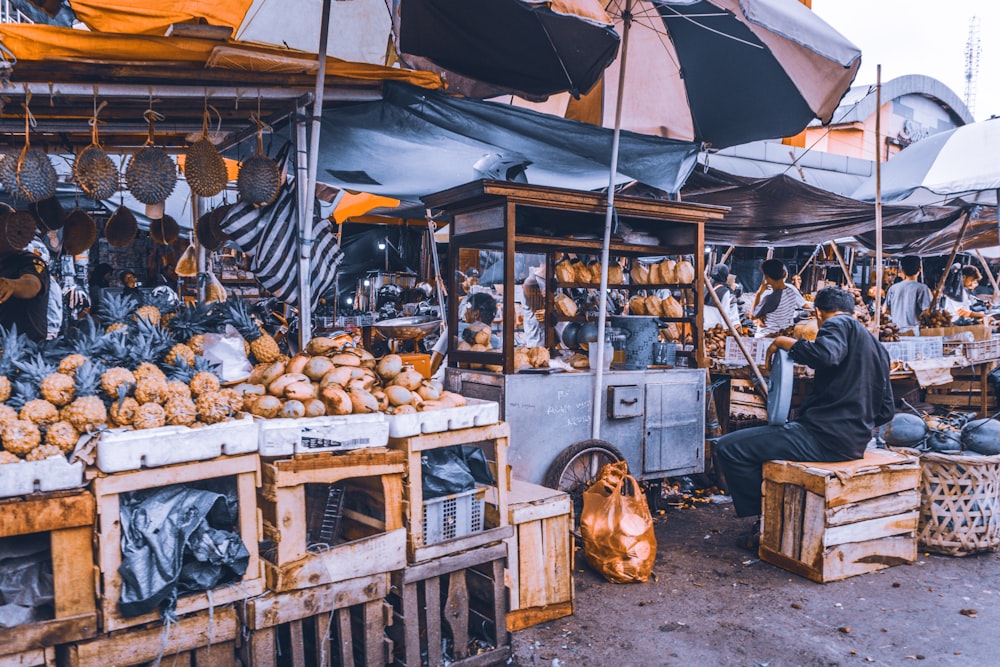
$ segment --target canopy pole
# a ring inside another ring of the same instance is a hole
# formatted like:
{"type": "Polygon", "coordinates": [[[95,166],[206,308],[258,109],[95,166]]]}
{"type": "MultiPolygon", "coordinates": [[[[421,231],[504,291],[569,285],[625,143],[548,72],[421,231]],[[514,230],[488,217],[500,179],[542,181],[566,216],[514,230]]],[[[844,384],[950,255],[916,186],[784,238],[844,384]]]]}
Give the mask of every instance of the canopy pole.
{"type": "Polygon", "coordinates": [[[722,257],[719,263],[725,264],[731,255],[734,251],[735,247],[734,245],[730,245],[729,247],[722,257]]]}
{"type": "Polygon", "coordinates": [[[615,122],[613,132],[605,224],[601,255],[601,272],[598,296],[598,319],[596,367],[593,391],[591,437],[599,440],[601,427],[604,369],[605,337],[607,313],[607,290],[611,235],[614,212],[615,186],[619,155],[619,148],[629,34],[632,20],[632,0],[626,0],[623,16],[623,24],[621,54],[615,111],[615,122]]]}
{"type": "Polygon", "coordinates": [[[444,281],[441,274],[440,260],[435,237],[436,225],[429,208],[424,210],[428,229],[428,237],[431,249],[435,279],[435,292],[437,296],[439,311],[439,316],[442,322],[441,329],[443,334],[444,324],[446,317],[444,303],[444,281]]]}
{"type": "Polygon", "coordinates": [[[994,290],[993,297],[993,304],[995,305],[997,301],[997,296],[1000,295],[1000,287],[998,284],[994,274],[979,249],[975,249],[975,253],[981,264],[994,290]]]}
{"type": "Polygon", "coordinates": [[[956,257],[963,240],[966,229],[971,217],[971,209],[966,211],[958,236],[950,254],[936,288],[932,295],[935,305],[943,292],[944,286],[951,267],[956,257]]]}
{"type": "MultiPolygon", "coordinates": [[[[299,307],[300,349],[304,349],[312,334],[311,260],[313,239],[313,222],[317,176],[319,145],[324,96],[331,4],[332,0],[323,0],[320,37],[317,55],[318,59],[314,99],[312,107],[312,120],[303,206],[300,210],[299,307]]],[[[299,186],[303,185],[300,179],[299,186]]]]}
{"type": "MultiPolygon", "coordinates": [[[[722,303],[714,289],[709,288],[707,291],[719,312],[726,326],[734,338],[735,342],[751,368],[756,380],[756,388],[765,399],[767,398],[767,383],[753,357],[748,350],[743,342],[741,333],[730,320],[722,303]]],[[[706,285],[710,285],[710,272],[706,267],[704,275],[706,285]]]]}
{"type": "Polygon", "coordinates": [[[881,141],[881,65],[878,63],[876,75],[875,159],[875,179],[876,183],[875,216],[875,258],[874,325],[875,332],[879,330],[881,325],[883,273],[883,231],[881,189],[881,164],[882,158],[881,141]]]}
{"type": "Polygon", "coordinates": [[[198,219],[204,212],[204,208],[206,207],[205,200],[191,192],[192,208],[192,226],[191,239],[194,243],[196,248],[197,276],[197,288],[196,288],[198,303],[204,304],[206,297],[207,276],[208,270],[208,256],[205,248],[198,239],[196,234],[198,219]]]}
{"type": "Polygon", "coordinates": [[[843,272],[848,285],[852,289],[856,289],[856,285],[854,282],[850,272],[840,252],[836,242],[830,240],[830,244],[834,252],[836,258],[843,272]]]}

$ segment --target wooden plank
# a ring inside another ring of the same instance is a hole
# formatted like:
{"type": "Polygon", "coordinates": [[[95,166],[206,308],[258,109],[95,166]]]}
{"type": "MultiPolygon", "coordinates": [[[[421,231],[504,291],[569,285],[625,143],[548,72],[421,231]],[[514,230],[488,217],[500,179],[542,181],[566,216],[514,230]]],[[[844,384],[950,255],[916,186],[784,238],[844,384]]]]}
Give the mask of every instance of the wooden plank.
{"type": "Polygon", "coordinates": [[[784,496],[784,505],[782,511],[782,531],[780,545],[780,552],[792,558],[799,558],[801,549],[802,527],[802,519],[806,490],[801,487],[786,485],[784,496]]]}
{"type": "Polygon", "coordinates": [[[346,608],[342,608],[335,611],[337,621],[339,642],[338,647],[341,665],[343,667],[354,667],[354,661],[353,640],[350,613],[350,609],[346,608]]]}
{"type": "Polygon", "coordinates": [[[512,604],[512,608],[544,606],[547,602],[546,592],[548,572],[547,563],[546,545],[543,538],[543,526],[540,520],[517,526],[517,554],[509,554],[510,560],[517,560],[519,576],[516,589],[511,592],[517,594],[517,605],[512,604]]]}
{"type": "Polygon", "coordinates": [[[265,577],[268,589],[279,592],[305,588],[403,569],[406,565],[406,532],[403,527],[381,534],[356,540],[324,550],[309,553],[305,557],[286,565],[275,565],[269,562],[264,562],[265,577]]]}
{"type": "Polygon", "coordinates": [[[827,527],[842,525],[877,518],[896,515],[919,509],[921,502],[920,492],[915,489],[839,506],[827,510],[825,514],[825,523],[827,527]]]}
{"type": "MultiPolygon", "coordinates": [[[[571,514],[544,519],[543,533],[547,558],[546,567],[546,605],[573,600],[572,570],[573,544],[570,531],[572,526],[571,514]]],[[[508,554],[508,561],[513,559],[513,555],[508,554]]]]}
{"type": "Polygon", "coordinates": [[[505,560],[501,559],[495,559],[491,563],[494,587],[493,603],[494,609],[494,622],[497,651],[510,645],[509,637],[506,632],[507,624],[506,616],[507,610],[507,599],[503,576],[505,560]]]}
{"type": "Polygon", "coordinates": [[[408,481],[405,491],[405,500],[404,509],[406,514],[409,539],[411,544],[423,545],[423,523],[422,519],[423,505],[422,482],[422,458],[419,452],[409,452],[407,468],[408,481]]]}
{"type": "Polygon", "coordinates": [[[411,554],[410,559],[412,564],[418,564],[437,560],[454,553],[471,550],[505,540],[513,534],[513,527],[509,525],[488,529],[475,534],[427,546],[414,546],[411,540],[410,550],[411,554]]]}
{"type": "Polygon", "coordinates": [[[509,437],[511,427],[505,422],[498,422],[494,424],[438,433],[433,433],[401,438],[389,437],[389,447],[393,449],[399,449],[410,453],[462,444],[469,444],[509,437]]]}
{"type": "Polygon", "coordinates": [[[401,584],[401,599],[402,615],[404,623],[403,630],[404,640],[402,650],[403,664],[408,667],[421,665],[421,639],[420,621],[421,617],[418,597],[417,584],[401,584]]]}
{"type": "MultiPolygon", "coordinates": [[[[28,651],[35,651],[61,644],[74,642],[95,637],[98,631],[98,621],[96,611],[86,614],[0,629],[0,646],[5,653],[20,653],[28,651]]],[[[93,577],[88,577],[93,585],[93,577]]]]}
{"type": "Polygon", "coordinates": [[[379,667],[385,664],[384,647],[383,612],[381,600],[377,600],[365,604],[362,610],[364,631],[365,657],[365,667],[379,667]]]}
{"type": "Polygon", "coordinates": [[[302,624],[302,620],[289,621],[291,660],[292,667],[305,667],[305,648],[302,624]]]}
{"type": "Polygon", "coordinates": [[[14,653],[0,655],[0,667],[40,667],[54,664],[55,657],[53,648],[36,649],[14,653]]]}
{"type": "MultiPolygon", "coordinates": [[[[501,558],[507,558],[507,544],[498,544],[492,546],[450,555],[431,562],[410,565],[402,572],[401,579],[404,584],[419,581],[431,577],[438,576],[469,567],[501,558]]],[[[510,533],[508,537],[514,533],[508,526],[510,533]]]]}
{"type": "Polygon", "coordinates": [[[456,659],[464,658],[468,652],[469,638],[469,593],[465,571],[452,572],[449,576],[448,591],[442,611],[442,620],[449,626],[453,640],[453,652],[456,659]]]}
{"type": "Polygon", "coordinates": [[[208,611],[182,617],[172,626],[164,648],[163,636],[164,628],[160,623],[147,628],[141,628],[91,641],[60,647],[60,664],[69,667],[99,667],[135,665],[155,660],[160,655],[166,656],[207,646],[211,642],[223,642],[234,641],[239,636],[240,626],[235,610],[231,607],[216,607],[211,622],[208,611]]]}
{"type": "Polygon", "coordinates": [[[250,659],[247,663],[248,666],[259,667],[277,667],[277,658],[276,629],[272,628],[266,628],[252,632],[249,641],[251,655],[250,659]]]}
{"type": "MultiPolygon", "coordinates": [[[[401,462],[370,464],[357,464],[350,466],[324,467],[315,467],[299,469],[279,469],[275,471],[274,484],[277,487],[291,486],[299,484],[323,484],[336,483],[345,479],[360,477],[371,477],[390,474],[403,474],[405,465],[401,462]]],[[[405,456],[403,452],[391,452],[394,458],[401,458],[405,456]]]]}
{"type": "Polygon", "coordinates": [[[834,581],[857,575],[884,569],[896,565],[914,563],[917,556],[917,540],[912,537],[897,536],[847,544],[840,544],[827,551],[824,558],[824,566],[822,578],[824,582],[834,581]]]}
{"type": "Polygon", "coordinates": [[[823,538],[826,527],[825,520],[825,503],[823,497],[806,491],[804,499],[801,546],[798,558],[809,567],[818,569],[821,565],[820,560],[823,550],[823,538]]]}
{"type": "Polygon", "coordinates": [[[776,552],[780,549],[781,537],[783,531],[782,512],[784,504],[784,495],[785,485],[765,478],[763,482],[763,503],[761,544],[776,552]]]}
{"type": "Polygon", "coordinates": [[[250,472],[258,475],[259,458],[256,453],[238,456],[225,456],[205,461],[189,462],[177,465],[126,472],[117,473],[113,475],[95,478],[92,483],[95,495],[102,496],[144,489],[191,482],[218,477],[227,477],[250,472]]]}
{"type": "MultiPolygon", "coordinates": [[[[425,611],[424,615],[427,640],[428,665],[439,665],[442,661],[442,611],[440,599],[440,578],[435,576],[428,578],[424,581],[425,611]]],[[[408,623],[412,621],[407,619],[408,623]]]]}
{"type": "Polygon", "coordinates": [[[381,480],[383,494],[385,530],[390,531],[406,527],[404,522],[403,497],[403,475],[382,475],[381,480]]]}
{"type": "Polygon", "coordinates": [[[37,498],[27,497],[0,503],[0,537],[5,537],[57,530],[83,526],[93,526],[95,519],[95,499],[89,492],[83,492],[73,495],[37,498]]]}
{"type": "Polygon", "coordinates": [[[511,524],[516,525],[569,514],[572,510],[572,501],[569,494],[559,493],[562,495],[526,503],[516,503],[512,496],[510,500],[509,515],[511,524]]]}
{"type": "Polygon", "coordinates": [[[315,628],[314,664],[319,667],[329,664],[330,660],[330,634],[333,617],[333,612],[321,612],[313,616],[315,628]]]}
{"type": "Polygon", "coordinates": [[[902,514],[828,528],[824,535],[824,547],[856,542],[861,542],[909,533],[915,535],[918,526],[919,512],[915,510],[902,514]]]}
{"type": "Polygon", "coordinates": [[[470,656],[454,662],[449,663],[449,667],[487,667],[501,664],[505,664],[512,654],[510,644],[501,646],[479,655],[470,656]]]}
{"type": "Polygon", "coordinates": [[[96,615],[96,595],[94,578],[90,576],[81,576],[81,570],[88,571],[94,564],[93,545],[93,524],[61,530],[51,531],[51,553],[55,599],[55,617],[60,618],[90,614],[96,615]]]}
{"type": "Polygon", "coordinates": [[[572,615],[574,611],[574,603],[569,601],[538,607],[522,608],[508,611],[506,615],[507,631],[514,632],[556,619],[572,615]]]}
{"type": "Polygon", "coordinates": [[[900,470],[885,473],[862,475],[852,478],[849,485],[837,485],[837,488],[831,488],[827,496],[827,506],[831,508],[880,496],[913,490],[919,487],[921,472],[919,466],[915,468],[900,470]]]}
{"type": "MultiPolygon", "coordinates": [[[[314,470],[389,465],[403,466],[405,462],[405,457],[403,453],[386,447],[371,447],[339,452],[322,452],[297,456],[291,459],[284,459],[276,460],[266,464],[275,473],[283,473],[306,472],[314,470]]],[[[396,473],[402,473],[404,469],[400,468],[396,473]]],[[[293,484],[301,483],[293,480],[293,484]]],[[[368,475],[353,475],[357,476],[370,476],[368,475]]]]}
{"type": "Polygon", "coordinates": [[[229,641],[198,648],[193,651],[193,662],[195,667],[237,667],[236,654],[236,645],[234,641],[229,641]]]}
{"type": "Polygon", "coordinates": [[[785,570],[814,581],[823,583],[822,573],[810,567],[798,560],[787,556],[766,546],[762,543],[758,552],[759,556],[763,561],[779,567],[785,570]]]}
{"type": "Polygon", "coordinates": [[[276,519],[276,526],[280,532],[280,541],[276,544],[277,550],[277,563],[284,563],[297,561],[307,555],[307,532],[305,508],[305,486],[297,486],[279,487],[275,489],[276,505],[278,512],[276,519]]]}
{"type": "Polygon", "coordinates": [[[389,573],[382,573],[341,582],[281,593],[270,592],[263,596],[247,600],[245,604],[245,623],[252,630],[272,627],[295,620],[299,620],[320,612],[343,608],[385,597],[389,590],[389,573]]]}

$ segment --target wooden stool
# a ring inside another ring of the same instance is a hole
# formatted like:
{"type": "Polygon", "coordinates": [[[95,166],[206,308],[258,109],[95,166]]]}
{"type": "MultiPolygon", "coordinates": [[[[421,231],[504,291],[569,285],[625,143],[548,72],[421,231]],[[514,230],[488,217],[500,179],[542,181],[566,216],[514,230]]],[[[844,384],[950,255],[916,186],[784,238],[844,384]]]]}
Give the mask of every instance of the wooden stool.
{"type": "Polygon", "coordinates": [[[821,583],[837,580],[916,560],[917,548],[916,536],[920,502],[919,490],[920,464],[917,458],[886,450],[868,449],[863,459],[838,463],[770,461],[763,466],[763,510],[760,555],[762,560],[821,583]]]}

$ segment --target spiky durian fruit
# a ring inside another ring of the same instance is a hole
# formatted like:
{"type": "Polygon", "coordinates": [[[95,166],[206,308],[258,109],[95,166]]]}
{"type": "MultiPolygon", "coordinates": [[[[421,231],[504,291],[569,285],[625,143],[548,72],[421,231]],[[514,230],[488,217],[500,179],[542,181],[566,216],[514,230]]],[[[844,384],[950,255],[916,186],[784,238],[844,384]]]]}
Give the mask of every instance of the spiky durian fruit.
{"type": "Polygon", "coordinates": [[[271,158],[259,153],[244,161],[241,165],[237,181],[237,185],[241,200],[256,207],[269,205],[276,199],[281,185],[281,175],[277,164],[271,158]]]}
{"type": "Polygon", "coordinates": [[[138,406],[132,422],[132,426],[137,429],[145,429],[156,428],[164,426],[166,414],[163,406],[157,403],[145,403],[138,406]]]}
{"type": "Polygon", "coordinates": [[[21,191],[17,181],[17,166],[20,154],[12,152],[0,153],[0,181],[10,197],[15,206],[22,205],[29,203],[25,193],[21,191]]]}
{"type": "Polygon", "coordinates": [[[179,238],[179,226],[175,219],[168,215],[164,215],[161,219],[151,220],[149,230],[150,236],[157,244],[164,245],[171,245],[179,238]]]}
{"type": "Polygon", "coordinates": [[[228,180],[228,175],[225,163],[215,146],[204,134],[188,148],[184,163],[184,169],[185,177],[192,192],[203,197],[210,197],[216,195],[224,189],[228,180]]]}
{"type": "Polygon", "coordinates": [[[136,199],[145,204],[157,204],[164,201],[172,192],[176,184],[177,174],[176,165],[171,157],[163,149],[152,146],[145,146],[137,151],[130,159],[125,172],[125,178],[129,190],[136,199]]]}
{"type": "Polygon", "coordinates": [[[91,144],[78,155],[74,163],[73,171],[76,182],[87,195],[97,200],[106,200],[119,190],[120,176],[115,163],[98,144],[91,144]]]}
{"type": "Polygon", "coordinates": [[[45,443],[49,445],[54,445],[63,453],[69,453],[73,451],[79,438],[79,433],[76,429],[70,422],[60,420],[52,424],[47,430],[45,436],[45,443]]]}
{"type": "Polygon", "coordinates": [[[16,175],[17,185],[28,201],[34,203],[55,195],[58,177],[54,167],[48,157],[43,151],[31,148],[26,144],[18,160],[16,175]]]}

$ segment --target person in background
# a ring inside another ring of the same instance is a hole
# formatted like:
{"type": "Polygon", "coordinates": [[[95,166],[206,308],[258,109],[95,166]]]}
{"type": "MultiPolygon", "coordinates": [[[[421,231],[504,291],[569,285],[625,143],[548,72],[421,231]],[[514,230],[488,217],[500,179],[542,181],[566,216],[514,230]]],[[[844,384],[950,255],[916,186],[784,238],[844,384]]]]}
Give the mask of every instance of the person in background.
{"type": "MultiPolygon", "coordinates": [[[[49,282],[47,316],[47,330],[46,339],[51,340],[57,337],[62,328],[64,313],[62,289],[55,277],[49,273],[49,282]]],[[[36,238],[27,246],[26,251],[30,252],[38,257],[48,266],[50,258],[49,252],[42,241],[36,238]]]]}
{"type": "Polygon", "coordinates": [[[121,275],[121,279],[123,286],[122,294],[131,297],[140,307],[143,303],[142,293],[139,289],[139,283],[136,275],[130,271],[124,271],[121,275]]]}
{"type": "MultiPolygon", "coordinates": [[[[730,272],[727,265],[722,263],[714,265],[710,272],[710,284],[706,286],[706,290],[710,289],[714,291],[722,306],[723,311],[734,326],[741,328],[739,311],[735,292],[729,285],[730,272]]],[[[705,298],[705,307],[703,317],[703,328],[707,330],[717,325],[727,328],[714,301],[707,292],[705,298]]]]}
{"type": "Polygon", "coordinates": [[[50,286],[50,276],[46,263],[38,256],[12,244],[6,221],[0,222],[0,284],[0,325],[7,329],[16,325],[19,332],[23,333],[36,342],[44,340],[48,332],[48,301],[50,286]]]}
{"type": "Polygon", "coordinates": [[[785,283],[788,273],[783,263],[776,259],[767,259],[760,264],[763,275],[763,280],[755,295],[751,309],[752,316],[762,322],[756,333],[756,337],[770,336],[794,324],[795,310],[806,306],[806,301],[795,287],[785,283]]]}
{"type": "Polygon", "coordinates": [[[900,269],[903,275],[903,279],[889,287],[886,293],[886,307],[891,321],[895,323],[899,329],[900,333],[911,333],[915,335],[919,333],[919,315],[932,304],[932,294],[928,286],[918,280],[921,270],[921,261],[919,257],[913,256],[905,256],[900,261],[900,269]]]}
{"type": "MultiPolygon", "coordinates": [[[[482,322],[491,326],[496,316],[497,310],[497,302],[495,298],[485,291],[471,293],[466,300],[468,305],[464,310],[460,307],[460,316],[463,321],[459,325],[459,336],[464,336],[464,332],[468,329],[468,325],[477,322],[482,322]]],[[[431,375],[436,374],[447,354],[449,347],[449,333],[446,326],[431,353],[431,375]]],[[[495,335],[491,337],[491,347],[499,347],[499,339],[495,335]]]]}
{"type": "Polygon", "coordinates": [[[983,323],[989,320],[985,312],[970,310],[974,301],[973,292],[979,284],[982,276],[976,267],[970,265],[962,268],[961,273],[962,286],[957,299],[946,296],[944,300],[945,309],[951,316],[954,323],[960,322],[963,318],[967,320],[972,320],[976,323],[983,323]]]}
{"type": "MultiPolygon", "coordinates": [[[[854,297],[838,286],[819,290],[814,301],[819,327],[815,341],[778,336],[768,349],[768,359],[778,350],[786,350],[791,361],[816,369],[811,392],[803,402],[794,420],[781,425],[770,425],[739,430],[723,436],[718,442],[716,453],[738,516],[742,517],[759,516],[761,510],[762,465],[770,460],[815,461],[831,462],[862,459],[874,428],[890,421],[894,414],[894,402],[889,372],[889,357],[884,347],[854,316],[854,297]]],[[[746,542],[749,548],[758,534],[756,526],[746,542]]]]}

